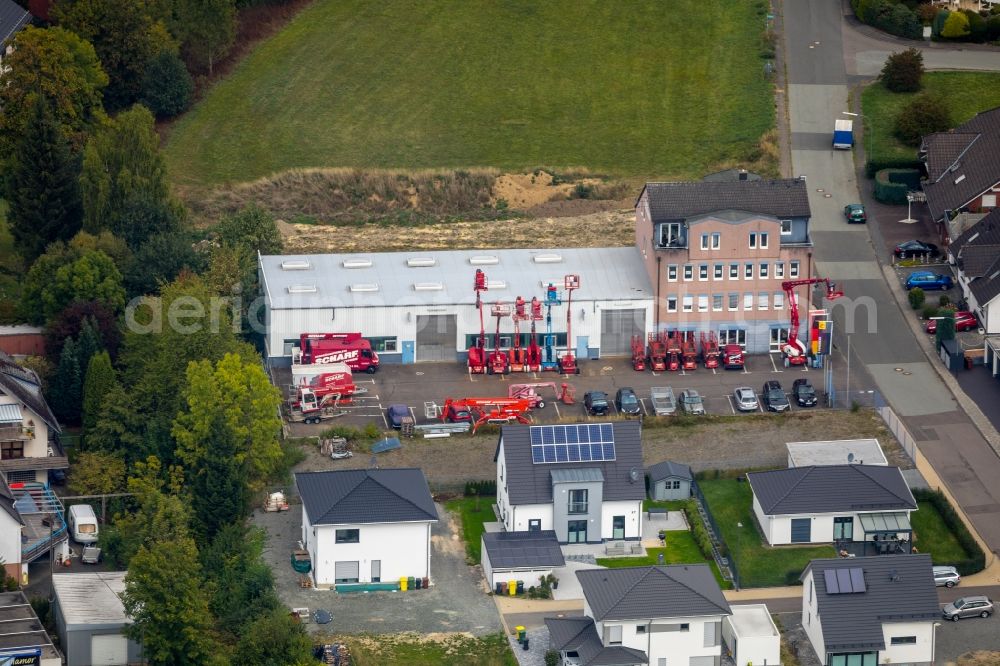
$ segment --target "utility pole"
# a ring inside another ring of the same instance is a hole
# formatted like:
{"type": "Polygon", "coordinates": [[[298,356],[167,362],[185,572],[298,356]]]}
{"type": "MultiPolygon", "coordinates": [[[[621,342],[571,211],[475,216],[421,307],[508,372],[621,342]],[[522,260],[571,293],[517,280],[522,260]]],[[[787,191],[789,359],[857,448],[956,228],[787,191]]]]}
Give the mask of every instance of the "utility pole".
{"type": "MultiPolygon", "coordinates": [[[[847,353],[846,376],[846,399],[850,400],[850,364],[851,358],[850,354],[851,348],[851,337],[849,333],[847,336],[847,353]]],[[[845,405],[850,408],[850,403],[845,405]]]]}

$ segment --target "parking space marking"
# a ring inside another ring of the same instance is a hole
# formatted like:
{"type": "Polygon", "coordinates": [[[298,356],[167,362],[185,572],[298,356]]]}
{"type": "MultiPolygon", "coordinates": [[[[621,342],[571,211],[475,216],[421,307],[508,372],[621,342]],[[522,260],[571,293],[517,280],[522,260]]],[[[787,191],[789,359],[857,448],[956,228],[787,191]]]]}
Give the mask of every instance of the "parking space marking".
{"type": "Polygon", "coordinates": [[[733,397],[727,394],[726,397],[733,415],[737,414],[736,413],[736,410],[733,403],[733,397]]]}
{"type": "Polygon", "coordinates": [[[648,415],[649,413],[645,406],[644,400],[643,398],[639,398],[639,402],[643,415],[648,415]]]}
{"type": "Polygon", "coordinates": [[[773,371],[777,373],[779,372],[783,372],[783,370],[778,370],[778,369],[774,361],[774,357],[773,353],[768,353],[768,357],[772,365],[773,371]]]}
{"type": "Polygon", "coordinates": [[[561,416],[557,401],[554,401],[551,403],[556,411],[557,419],[561,419],[561,416]]]}
{"type": "MultiPolygon", "coordinates": [[[[385,428],[389,428],[388,421],[386,417],[386,413],[381,403],[379,403],[379,411],[383,421],[385,428]]],[[[412,413],[412,408],[411,411],[412,413]]]]}

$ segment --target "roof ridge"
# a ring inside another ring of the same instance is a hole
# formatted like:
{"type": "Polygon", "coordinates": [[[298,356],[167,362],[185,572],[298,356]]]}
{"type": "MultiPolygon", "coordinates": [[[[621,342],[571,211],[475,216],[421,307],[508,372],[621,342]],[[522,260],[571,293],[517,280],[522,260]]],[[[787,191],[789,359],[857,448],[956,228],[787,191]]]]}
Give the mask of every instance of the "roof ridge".
{"type": "MultiPolygon", "coordinates": [[[[883,469],[883,466],[865,465],[852,465],[851,467],[855,469],[890,494],[902,501],[916,503],[914,497],[907,487],[909,498],[905,498],[900,496],[871,474],[870,475],[867,468],[876,468],[883,469]]],[[[885,467],[885,469],[895,469],[901,474],[898,467],[885,467]]]]}
{"type": "MultiPolygon", "coordinates": [[[[365,479],[369,479],[422,513],[427,514],[426,510],[418,505],[412,500],[399,494],[396,490],[388,486],[370,473],[373,471],[381,471],[379,470],[364,470],[365,474],[365,479]]],[[[403,469],[415,469],[413,468],[400,468],[403,469]]]]}
{"type": "Polygon", "coordinates": [[[791,494],[818,466],[814,465],[806,467],[790,468],[775,470],[770,470],[770,472],[787,473],[790,469],[801,470],[805,473],[801,474],[800,478],[790,485],[786,492],[770,504],[767,510],[771,510],[779,504],[791,494]]]}
{"type": "Polygon", "coordinates": [[[624,590],[615,603],[606,609],[603,615],[606,617],[611,611],[618,607],[633,589],[647,578],[658,567],[649,567],[634,583],[624,590]]]}

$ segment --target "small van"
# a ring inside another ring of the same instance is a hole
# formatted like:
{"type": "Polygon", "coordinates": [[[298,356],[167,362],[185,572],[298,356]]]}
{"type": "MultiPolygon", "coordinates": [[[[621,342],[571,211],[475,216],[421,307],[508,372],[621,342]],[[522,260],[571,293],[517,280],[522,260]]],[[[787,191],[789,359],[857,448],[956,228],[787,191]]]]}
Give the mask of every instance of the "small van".
{"type": "Polygon", "coordinates": [[[79,543],[84,544],[92,544],[98,541],[99,528],[95,513],[90,505],[84,504],[70,506],[68,514],[68,528],[74,540],[79,543]]]}

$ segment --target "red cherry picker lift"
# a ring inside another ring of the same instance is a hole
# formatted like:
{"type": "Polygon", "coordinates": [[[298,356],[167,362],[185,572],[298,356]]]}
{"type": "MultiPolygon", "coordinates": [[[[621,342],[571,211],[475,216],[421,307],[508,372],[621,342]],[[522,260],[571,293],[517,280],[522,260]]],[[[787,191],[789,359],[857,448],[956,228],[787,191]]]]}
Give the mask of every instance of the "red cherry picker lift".
{"type": "Polygon", "coordinates": [[[486,341],[484,322],[483,317],[481,293],[488,290],[488,283],[486,275],[482,269],[477,269],[475,275],[474,288],[476,295],[476,308],[479,312],[480,324],[480,333],[475,344],[468,349],[468,374],[486,374],[486,351],[485,347],[486,341]]]}

